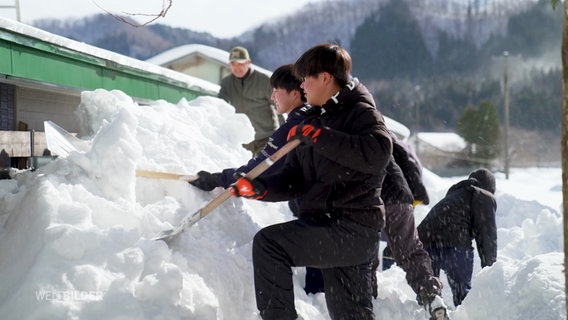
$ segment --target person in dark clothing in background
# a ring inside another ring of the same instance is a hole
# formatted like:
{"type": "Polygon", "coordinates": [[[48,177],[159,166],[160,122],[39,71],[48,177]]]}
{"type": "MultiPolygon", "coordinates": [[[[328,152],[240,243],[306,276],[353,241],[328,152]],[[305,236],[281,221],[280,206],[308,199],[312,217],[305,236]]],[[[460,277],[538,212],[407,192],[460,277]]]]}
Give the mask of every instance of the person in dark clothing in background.
{"type": "Polygon", "coordinates": [[[471,240],[475,239],[482,268],[493,265],[497,258],[497,230],[495,218],[496,202],[494,195],[496,189],[494,176],[489,170],[482,168],[472,172],[467,179],[461,181],[451,186],[444,198],[437,203],[418,226],[419,236],[431,258],[433,271],[438,277],[441,269],[445,271],[453,296],[454,306],[460,305],[471,288],[471,280],[473,271],[474,253],[471,240]]]}
{"type": "MultiPolygon", "coordinates": [[[[406,208],[409,203],[413,209],[417,205],[423,204],[428,206],[429,202],[428,193],[422,179],[422,166],[419,159],[413,151],[411,146],[397,137],[393,133],[393,158],[396,164],[401,169],[394,172],[400,171],[403,175],[403,179],[390,177],[387,170],[387,176],[383,185],[383,198],[387,212],[390,204],[394,210],[394,213],[398,212],[397,207],[402,205],[406,208]]],[[[381,240],[386,241],[387,245],[383,251],[382,263],[383,263],[382,269],[386,270],[396,262],[388,242],[389,237],[387,232],[381,232],[381,240]]],[[[419,241],[415,226],[414,220],[412,220],[408,230],[412,235],[407,239],[415,239],[419,241]]],[[[401,247],[402,251],[398,255],[410,254],[413,250],[406,250],[401,247]]],[[[402,219],[410,221],[409,216],[402,219]]],[[[421,251],[422,246],[421,241],[419,245],[421,251]]],[[[395,226],[390,226],[396,229],[399,229],[395,226]]]]}
{"type": "MultiPolygon", "coordinates": [[[[305,97],[300,86],[300,82],[293,74],[293,64],[288,64],[277,68],[271,76],[270,80],[270,84],[273,89],[271,96],[275,103],[278,114],[288,114],[286,121],[269,137],[268,142],[259,155],[249,160],[247,164],[237,168],[228,168],[216,173],[211,173],[207,171],[198,171],[198,179],[189,182],[189,183],[205,191],[210,191],[217,187],[228,188],[240,176],[247,173],[267,158],[268,158],[286,143],[287,136],[290,129],[301,122],[309,111],[309,107],[305,103],[305,97]]],[[[263,174],[267,174],[275,170],[284,161],[280,161],[271,167],[263,174]]]]}
{"type": "MultiPolygon", "coordinates": [[[[381,237],[391,245],[395,254],[392,260],[397,262],[406,273],[407,282],[419,297],[431,319],[447,319],[447,308],[441,297],[442,284],[438,278],[434,276],[430,258],[419,240],[413,214],[413,202],[419,202],[429,203],[428,193],[422,182],[422,168],[418,159],[413,153],[409,145],[400,140],[391,131],[391,136],[393,143],[393,155],[386,169],[386,175],[382,185],[381,197],[384,201],[386,222],[381,232],[381,237]]],[[[306,284],[305,289],[306,293],[313,293],[324,292],[324,285],[321,271],[316,268],[306,267],[306,284]]],[[[372,281],[373,297],[378,298],[378,289],[376,271],[380,261],[377,253],[372,265],[372,281]]]]}
{"type": "Polygon", "coordinates": [[[270,135],[279,127],[279,119],[271,99],[272,89],[270,85],[269,77],[263,73],[255,70],[251,66],[251,60],[247,49],[239,46],[232,49],[229,56],[231,75],[223,78],[220,84],[220,90],[217,96],[226,101],[235,107],[236,113],[244,113],[250,121],[255,131],[254,141],[242,145],[248,150],[252,152],[253,156],[257,156],[267,143],[270,135]]]}
{"type": "Polygon", "coordinates": [[[230,190],[234,196],[271,201],[284,201],[302,197],[298,210],[298,219],[266,227],[260,230],[253,239],[253,265],[257,307],[263,319],[297,319],[294,298],[292,267],[311,266],[323,270],[326,304],[332,320],[365,320],[374,319],[371,282],[371,263],[378,249],[379,233],[384,223],[384,209],[380,194],[384,171],[392,151],[392,143],[382,116],[377,110],[372,95],[357,79],[350,80],[352,61],[347,51],[335,44],[319,44],[304,52],[294,65],[295,75],[300,78],[308,103],[318,112],[290,130],[288,139],[299,139],[302,143],[287,155],[283,166],[277,171],[254,180],[239,178],[230,190]]]}
{"type": "MultiPolygon", "coordinates": [[[[447,308],[441,296],[442,282],[434,274],[428,252],[424,250],[417,231],[413,211],[413,204],[417,202],[429,203],[428,193],[422,181],[422,168],[418,159],[413,153],[410,147],[391,133],[393,144],[393,153],[387,168],[381,196],[385,204],[386,223],[381,233],[387,243],[387,249],[392,253],[393,259],[406,273],[406,280],[418,297],[419,303],[423,304],[431,320],[448,320],[447,308]]],[[[377,296],[376,270],[379,264],[378,254],[373,264],[373,295],[377,296]]]]}

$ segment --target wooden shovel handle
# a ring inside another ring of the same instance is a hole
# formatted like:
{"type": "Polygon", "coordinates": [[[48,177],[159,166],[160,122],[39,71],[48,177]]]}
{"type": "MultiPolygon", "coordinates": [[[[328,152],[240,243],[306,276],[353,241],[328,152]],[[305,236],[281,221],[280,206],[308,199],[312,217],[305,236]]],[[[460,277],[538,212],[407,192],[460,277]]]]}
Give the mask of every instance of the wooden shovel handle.
{"type": "MultiPolygon", "coordinates": [[[[273,154],[260,163],[246,174],[245,177],[252,180],[259,176],[271,166],[300,144],[300,139],[295,139],[290,141],[279,149],[273,154]]],[[[201,218],[206,215],[215,208],[231,197],[229,189],[227,189],[221,194],[216,198],[211,201],[200,210],[200,214],[201,218]]]]}
{"type": "Polygon", "coordinates": [[[167,179],[176,180],[187,181],[187,182],[196,180],[199,177],[196,175],[181,174],[177,173],[163,172],[147,170],[136,170],[136,176],[141,177],[153,179],[167,179]]]}

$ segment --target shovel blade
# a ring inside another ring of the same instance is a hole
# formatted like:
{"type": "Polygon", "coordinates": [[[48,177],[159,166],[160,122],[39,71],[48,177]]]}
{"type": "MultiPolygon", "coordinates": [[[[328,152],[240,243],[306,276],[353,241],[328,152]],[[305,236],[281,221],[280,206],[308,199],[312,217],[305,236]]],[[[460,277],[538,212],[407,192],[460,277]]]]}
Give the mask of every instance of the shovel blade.
{"type": "Polygon", "coordinates": [[[67,157],[70,153],[75,152],[86,152],[90,150],[90,145],[86,142],[76,137],[75,136],[51,121],[44,121],[44,128],[47,146],[47,147],[52,153],[57,155],[61,157],[67,157]]]}
{"type": "Polygon", "coordinates": [[[162,231],[158,236],[151,239],[153,240],[163,240],[167,242],[173,239],[179,234],[183,232],[202,218],[202,208],[192,214],[187,216],[183,218],[180,224],[175,228],[162,231]]]}

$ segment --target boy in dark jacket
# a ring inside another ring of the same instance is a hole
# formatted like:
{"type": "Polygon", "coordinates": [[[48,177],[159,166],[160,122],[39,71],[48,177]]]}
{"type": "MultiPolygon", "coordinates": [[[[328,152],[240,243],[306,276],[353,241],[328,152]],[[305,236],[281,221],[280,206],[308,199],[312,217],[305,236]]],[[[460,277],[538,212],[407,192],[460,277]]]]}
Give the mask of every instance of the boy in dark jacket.
{"type": "MultiPolygon", "coordinates": [[[[278,114],[288,113],[286,121],[270,136],[268,142],[259,154],[259,155],[249,160],[247,164],[237,168],[228,168],[216,173],[212,173],[205,171],[198,171],[198,179],[189,182],[193,185],[205,191],[210,191],[217,187],[221,187],[228,188],[237,178],[251,170],[267,158],[268,158],[286,143],[287,136],[290,129],[301,122],[309,111],[309,107],[305,105],[306,99],[300,86],[300,82],[293,74],[293,64],[288,64],[280,67],[275,70],[271,76],[270,83],[273,90],[271,96],[275,104],[278,114]]],[[[275,170],[284,161],[280,161],[279,163],[272,166],[264,173],[266,174],[275,170]]]]}
{"type": "Polygon", "coordinates": [[[351,58],[343,48],[334,44],[320,44],[306,51],[294,64],[295,74],[300,78],[308,103],[319,112],[290,130],[288,139],[301,139],[302,144],[288,154],[284,164],[278,171],[253,180],[239,178],[231,189],[233,195],[269,201],[281,201],[303,197],[298,209],[298,219],[262,228],[255,236],[253,242],[254,277],[257,306],[263,319],[296,319],[292,275],[292,267],[311,266],[321,269],[324,279],[326,304],[332,320],[363,320],[374,319],[371,291],[371,263],[378,251],[379,233],[384,223],[384,209],[380,194],[384,171],[392,151],[392,143],[382,116],[376,109],[372,94],[356,79],[350,80],[351,58]]]}
{"type": "Polygon", "coordinates": [[[489,170],[482,168],[472,172],[466,180],[461,181],[450,187],[445,197],[434,206],[418,227],[419,236],[432,260],[432,269],[438,277],[441,269],[445,271],[452,291],[454,306],[460,305],[471,288],[471,281],[473,270],[474,254],[471,240],[475,239],[482,267],[491,266],[497,259],[497,231],[495,218],[496,202],[494,195],[496,189],[494,176],[489,170]]]}
{"type": "MultiPolygon", "coordinates": [[[[300,82],[293,74],[293,65],[289,64],[280,67],[275,70],[270,78],[270,82],[273,89],[272,98],[275,104],[278,114],[288,113],[288,116],[286,120],[272,135],[264,148],[257,157],[252,158],[247,164],[237,168],[228,168],[216,173],[211,173],[207,171],[198,171],[198,179],[188,182],[205,191],[210,191],[217,187],[228,188],[239,177],[248,172],[275,152],[286,143],[288,133],[293,126],[301,123],[310,111],[310,107],[305,104],[306,99],[300,86],[300,82]]],[[[321,280],[321,272],[317,269],[306,267],[306,293],[323,292],[323,280],[321,280]],[[315,282],[311,280],[314,275],[314,269],[319,276],[315,282]],[[310,287],[312,285],[317,285],[318,289],[310,287]]],[[[296,217],[297,215],[297,209],[300,199],[289,200],[290,209],[296,217]]],[[[279,161],[268,169],[265,174],[269,173],[277,169],[285,161],[279,161]]]]}

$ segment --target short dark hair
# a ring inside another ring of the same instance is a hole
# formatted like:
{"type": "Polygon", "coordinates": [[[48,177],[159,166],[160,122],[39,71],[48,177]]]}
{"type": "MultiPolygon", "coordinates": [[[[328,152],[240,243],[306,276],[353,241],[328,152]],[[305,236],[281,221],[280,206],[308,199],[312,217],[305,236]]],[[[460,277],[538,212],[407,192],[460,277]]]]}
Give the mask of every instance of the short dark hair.
{"type": "Polygon", "coordinates": [[[301,79],[307,76],[313,76],[323,72],[327,72],[333,76],[341,87],[345,86],[348,82],[349,77],[352,69],[352,60],[348,52],[343,48],[336,44],[324,43],[315,46],[303,53],[294,65],[294,72],[295,76],[301,79]]]}
{"type": "Polygon", "coordinates": [[[285,89],[287,92],[291,92],[292,90],[296,90],[300,92],[302,101],[306,101],[300,81],[297,77],[294,76],[293,69],[293,64],[289,64],[278,67],[273,73],[270,78],[270,83],[272,88],[280,89],[281,88],[285,89]]]}

